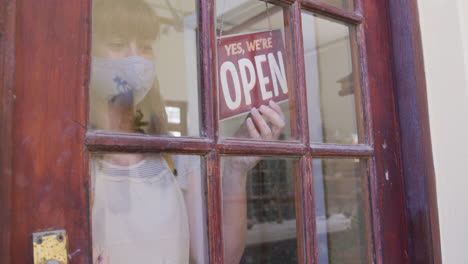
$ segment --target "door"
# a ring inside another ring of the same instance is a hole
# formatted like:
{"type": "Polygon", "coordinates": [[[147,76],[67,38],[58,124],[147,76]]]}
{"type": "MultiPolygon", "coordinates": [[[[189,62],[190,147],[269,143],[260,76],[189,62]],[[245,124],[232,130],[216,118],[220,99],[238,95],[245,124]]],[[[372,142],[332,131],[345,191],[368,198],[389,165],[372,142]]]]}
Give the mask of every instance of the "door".
{"type": "MultiPolygon", "coordinates": [[[[149,108],[136,108],[142,101],[132,87],[131,102],[118,98],[118,108],[98,101],[100,91],[92,90],[106,73],[98,67],[108,64],[109,54],[99,50],[100,19],[106,27],[105,11],[119,7],[104,0],[63,2],[19,1],[3,0],[2,5],[5,44],[1,52],[4,81],[2,87],[2,165],[10,169],[2,179],[2,204],[6,209],[2,215],[3,263],[27,263],[32,261],[31,233],[64,228],[68,236],[69,263],[94,263],[106,258],[115,263],[129,256],[151,255],[153,247],[129,238],[136,233],[120,231],[130,226],[138,227],[141,219],[149,219],[138,234],[163,247],[161,229],[153,224],[162,213],[149,213],[154,205],[142,206],[138,214],[109,221],[111,213],[121,213],[156,199],[156,192],[130,184],[114,184],[118,194],[110,194],[109,184],[100,184],[107,170],[116,171],[116,166],[133,167],[143,163],[160,165],[172,172],[165,179],[172,184],[174,192],[163,196],[172,206],[159,205],[160,211],[171,209],[175,219],[190,219],[170,222],[172,230],[184,230],[175,244],[188,252],[185,257],[203,263],[408,263],[410,251],[406,200],[394,79],[389,18],[386,3],[371,0],[231,1],[147,1],[139,12],[155,9],[159,28],[156,44],[136,41],[136,54],[130,50],[121,57],[136,65],[151,65],[149,90],[154,90],[156,77],[158,93],[152,95],[149,108]],[[126,246],[119,248],[105,243],[119,240],[126,246]],[[131,123],[125,122],[127,108],[131,108],[131,123]],[[153,116],[159,125],[150,129],[153,116]],[[117,112],[118,121],[110,121],[117,112]],[[244,107],[247,111],[235,112],[244,107]]],[[[120,52],[122,43],[111,42],[112,53],[120,52]]],[[[123,89],[131,84],[111,78],[123,89]]],[[[155,255],[163,255],[175,248],[169,246],[155,255]]],[[[146,35],[144,26],[131,29],[146,35]]],[[[137,180],[154,182],[162,180],[153,178],[137,180]]],[[[146,22],[142,14],[137,25],[146,22]]],[[[149,98],[147,91],[140,98],[149,98]]]]}

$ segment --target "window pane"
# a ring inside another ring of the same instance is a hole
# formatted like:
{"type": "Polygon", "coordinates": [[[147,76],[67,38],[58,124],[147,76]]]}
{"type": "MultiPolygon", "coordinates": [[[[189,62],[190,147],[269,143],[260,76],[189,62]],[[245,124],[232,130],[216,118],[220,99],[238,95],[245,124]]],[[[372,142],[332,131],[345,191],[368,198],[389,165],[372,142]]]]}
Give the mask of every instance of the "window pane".
{"type": "Polygon", "coordinates": [[[313,164],[316,211],[316,216],[318,247],[319,259],[320,263],[341,264],[341,263],[354,264],[373,263],[371,258],[372,254],[368,185],[368,178],[367,161],[356,159],[314,159],[313,164]]]}
{"type": "Polygon", "coordinates": [[[354,10],[354,1],[352,0],[322,0],[320,1],[334,6],[348,10],[354,10]]]}
{"type": "Polygon", "coordinates": [[[217,29],[217,43],[219,116],[219,135],[224,137],[254,138],[259,139],[258,135],[267,135],[273,130],[273,137],[266,136],[262,138],[273,140],[286,140],[297,139],[296,113],[293,64],[291,39],[291,27],[290,22],[285,20],[290,8],[257,1],[234,0],[232,1],[216,0],[217,29]],[[278,106],[269,104],[270,100],[276,102],[278,106]],[[267,121],[262,120],[262,115],[267,121]]]}
{"type": "Polygon", "coordinates": [[[128,154],[107,153],[91,155],[91,187],[92,227],[93,249],[93,263],[109,263],[113,264],[124,263],[189,263],[189,257],[201,263],[208,263],[206,248],[207,242],[206,233],[205,194],[201,169],[201,160],[200,156],[182,155],[148,154],[128,154]]]}
{"type": "Polygon", "coordinates": [[[93,6],[90,93],[90,129],[95,130],[116,131],[128,133],[140,133],[160,135],[173,135],[169,132],[175,129],[168,124],[178,120],[174,112],[167,109],[167,101],[176,102],[185,106],[179,114],[182,129],[177,129],[177,133],[183,136],[200,136],[199,124],[197,50],[197,34],[198,30],[195,0],[166,1],[154,0],[93,0],[93,6]]]}
{"type": "Polygon", "coordinates": [[[225,254],[225,259],[234,260],[240,259],[240,263],[273,263],[297,263],[297,239],[295,205],[294,179],[299,173],[299,163],[297,159],[285,158],[267,158],[253,157],[227,156],[222,158],[223,198],[223,218],[225,254]],[[261,159],[247,174],[243,172],[261,159]],[[244,249],[242,257],[242,251],[232,250],[237,248],[244,249]],[[242,243],[242,237],[246,237],[246,244],[242,243]]]}
{"type": "Polygon", "coordinates": [[[357,45],[356,40],[350,32],[354,32],[352,27],[303,11],[302,16],[302,23],[304,38],[304,51],[306,79],[310,138],[312,142],[339,143],[344,144],[355,144],[363,142],[361,99],[359,73],[356,50],[351,47],[357,45]]]}

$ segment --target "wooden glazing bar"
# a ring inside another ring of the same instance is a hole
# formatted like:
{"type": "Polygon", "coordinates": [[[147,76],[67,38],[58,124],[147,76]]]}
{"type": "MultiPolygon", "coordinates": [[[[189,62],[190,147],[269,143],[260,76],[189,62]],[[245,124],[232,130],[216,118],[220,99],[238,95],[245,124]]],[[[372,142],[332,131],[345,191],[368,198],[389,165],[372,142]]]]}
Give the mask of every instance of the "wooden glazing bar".
{"type": "Polygon", "coordinates": [[[220,155],[216,150],[207,155],[207,164],[207,199],[208,227],[209,249],[209,263],[218,264],[224,263],[223,246],[222,210],[222,197],[220,167],[220,155]]]}
{"type": "Polygon", "coordinates": [[[355,12],[360,15],[362,15],[362,1],[364,0],[354,0],[354,4],[355,12]]]}
{"type": "Polygon", "coordinates": [[[363,22],[363,17],[359,14],[352,11],[345,10],[322,2],[317,0],[302,0],[301,2],[302,8],[331,17],[347,22],[354,24],[359,24],[363,22]]]}
{"type": "Polygon", "coordinates": [[[216,24],[215,15],[214,1],[204,0],[198,1],[199,25],[200,30],[198,35],[199,39],[199,58],[201,58],[200,77],[200,90],[201,112],[200,116],[202,117],[201,131],[201,135],[210,138],[216,138],[218,129],[217,114],[217,97],[216,74],[216,39],[215,28],[216,24]]]}
{"type": "Polygon", "coordinates": [[[329,144],[311,143],[310,146],[312,155],[315,157],[331,157],[329,156],[338,157],[369,157],[374,154],[374,150],[371,146],[358,144],[356,145],[347,145],[329,144]]]}
{"type": "Polygon", "coordinates": [[[317,241],[317,235],[315,211],[315,203],[314,190],[312,160],[312,156],[309,154],[301,159],[301,169],[302,171],[301,176],[302,184],[301,188],[302,198],[303,223],[304,233],[304,242],[306,258],[305,259],[305,263],[319,264],[317,241]]]}
{"type": "Polygon", "coordinates": [[[286,74],[287,78],[287,84],[291,92],[289,92],[289,115],[291,134],[291,138],[296,139],[303,139],[299,132],[299,122],[301,114],[298,110],[298,92],[297,87],[298,87],[296,79],[297,79],[296,73],[299,74],[296,70],[297,67],[295,63],[296,59],[295,58],[296,56],[294,44],[295,43],[294,38],[295,24],[292,17],[292,9],[289,7],[283,9],[284,27],[284,34],[286,54],[287,54],[286,58],[287,70],[286,74]]]}
{"type": "Polygon", "coordinates": [[[354,98],[356,118],[356,123],[358,135],[359,143],[366,143],[365,128],[364,119],[363,102],[362,93],[361,86],[362,88],[360,75],[361,77],[359,62],[360,64],[359,54],[358,39],[356,26],[349,26],[349,35],[351,57],[352,63],[352,80],[354,89],[354,98]]]}
{"type": "Polygon", "coordinates": [[[359,56],[359,65],[360,77],[362,105],[362,109],[364,117],[363,123],[364,127],[364,131],[366,138],[365,142],[371,146],[374,146],[374,134],[371,130],[373,126],[373,121],[372,116],[370,95],[369,76],[367,59],[366,43],[365,30],[364,25],[358,25],[357,28],[357,45],[359,56]]]}
{"type": "MultiPolygon", "coordinates": [[[[378,218],[378,210],[376,181],[375,172],[375,163],[374,159],[369,159],[367,163],[367,179],[361,179],[363,193],[362,200],[364,207],[364,227],[367,245],[367,259],[368,263],[382,263],[382,257],[380,252],[382,252],[380,233],[378,218]]],[[[357,38],[357,45],[353,49],[357,48],[360,77],[360,82],[362,105],[362,112],[364,117],[363,124],[362,123],[365,136],[365,142],[373,147],[374,139],[372,129],[372,123],[369,93],[369,79],[367,65],[367,59],[365,35],[365,30],[364,25],[358,25],[353,33],[357,38]]],[[[355,12],[362,15],[362,0],[354,0],[355,12]]],[[[364,168],[361,167],[361,175],[364,176],[364,168]]],[[[353,53],[357,52],[353,50],[353,53]]]]}
{"type": "MultiPolygon", "coordinates": [[[[381,241],[382,241],[381,231],[379,218],[380,212],[379,213],[378,194],[378,186],[376,178],[376,172],[375,159],[370,159],[368,163],[369,169],[368,167],[369,175],[369,189],[368,187],[371,216],[371,224],[372,228],[371,230],[373,234],[372,236],[373,240],[372,239],[373,245],[373,255],[374,263],[379,264],[383,264],[383,259],[382,252],[383,250],[381,241]]],[[[365,227],[367,233],[367,227],[365,227]]]]}
{"type": "Polygon", "coordinates": [[[92,219],[93,215],[94,200],[95,196],[95,191],[92,180],[93,174],[91,167],[92,158],[92,154],[89,150],[85,148],[84,155],[84,170],[86,173],[86,181],[83,187],[84,195],[86,200],[87,210],[87,218],[89,227],[87,231],[88,231],[89,240],[87,244],[89,253],[88,258],[93,259],[94,255],[93,248],[93,234],[97,231],[93,229],[92,219]]]}
{"type": "Polygon", "coordinates": [[[87,147],[89,151],[130,152],[167,152],[185,154],[207,154],[212,148],[211,140],[203,138],[187,138],[165,137],[160,137],[140,135],[108,134],[92,133],[87,133],[85,141],[87,147]]]}
{"type": "Polygon", "coordinates": [[[361,200],[363,216],[363,220],[364,226],[363,226],[365,241],[365,246],[362,248],[364,249],[361,253],[366,261],[366,263],[375,263],[374,258],[374,249],[373,234],[372,211],[372,197],[370,194],[370,190],[371,186],[370,182],[370,166],[371,160],[360,160],[360,174],[361,196],[361,200]]]}
{"type": "MultiPolygon", "coordinates": [[[[296,222],[298,238],[298,257],[299,263],[318,263],[315,217],[315,207],[313,193],[312,160],[309,152],[300,159],[300,171],[295,171],[296,209],[296,222]]],[[[293,51],[295,64],[296,96],[297,94],[296,103],[298,104],[297,115],[299,130],[299,138],[307,147],[310,141],[309,132],[308,115],[306,89],[304,51],[304,46],[302,33],[301,5],[297,0],[292,6],[291,15],[291,22],[293,26],[293,41],[294,47],[293,51]]]]}
{"type": "Polygon", "coordinates": [[[296,81],[297,97],[296,102],[298,106],[297,112],[297,116],[299,128],[299,137],[304,144],[308,144],[310,140],[309,133],[308,114],[306,89],[307,91],[306,82],[305,70],[304,53],[304,44],[302,34],[302,28],[301,7],[299,2],[295,2],[292,7],[292,16],[291,20],[293,24],[294,28],[293,32],[294,52],[295,69],[296,75],[294,76],[296,81]]]}
{"type": "MultiPolygon", "coordinates": [[[[368,180],[361,184],[368,184],[367,194],[363,193],[363,197],[362,200],[365,206],[364,213],[365,224],[364,228],[367,241],[367,260],[371,263],[382,264],[382,247],[380,231],[378,204],[375,199],[378,199],[377,190],[375,160],[371,158],[368,163],[368,180]]],[[[364,25],[358,25],[356,30],[357,42],[357,47],[352,47],[358,49],[361,92],[362,104],[362,113],[364,117],[363,124],[362,123],[365,136],[365,141],[372,150],[374,149],[374,140],[373,123],[371,107],[369,79],[367,64],[366,42],[364,25]]],[[[355,5],[357,12],[362,13],[362,0],[356,0],[355,5]]],[[[366,190],[363,185],[362,190],[366,190]]]]}
{"type": "Polygon", "coordinates": [[[307,174],[302,173],[303,171],[303,160],[306,158],[302,158],[302,159],[294,161],[293,171],[294,179],[294,198],[296,217],[297,246],[297,256],[299,264],[307,263],[306,260],[308,255],[307,251],[305,235],[306,231],[306,227],[304,223],[304,208],[302,184],[302,177],[307,174]]]}
{"type": "Polygon", "coordinates": [[[302,143],[298,142],[263,141],[245,140],[239,139],[221,139],[216,145],[216,149],[220,151],[220,153],[225,154],[238,154],[249,155],[276,156],[281,155],[300,156],[306,153],[308,149],[306,145],[302,143]]]}

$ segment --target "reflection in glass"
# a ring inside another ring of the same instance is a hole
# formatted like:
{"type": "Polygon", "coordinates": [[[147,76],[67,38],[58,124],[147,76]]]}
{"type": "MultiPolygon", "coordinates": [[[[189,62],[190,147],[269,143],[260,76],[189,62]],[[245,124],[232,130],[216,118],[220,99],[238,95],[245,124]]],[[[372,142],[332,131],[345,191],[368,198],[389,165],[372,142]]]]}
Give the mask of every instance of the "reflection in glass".
{"type": "Polygon", "coordinates": [[[309,125],[310,138],[312,142],[351,144],[363,143],[364,139],[362,129],[362,116],[360,92],[359,71],[355,56],[357,51],[353,50],[351,45],[357,45],[355,38],[351,33],[353,28],[338,22],[315,15],[309,12],[303,11],[302,16],[302,23],[304,38],[304,51],[306,78],[309,125]]]}
{"type": "Polygon", "coordinates": [[[168,122],[174,124],[179,124],[181,121],[181,117],[180,108],[170,106],[166,106],[165,108],[168,118],[168,122]]]}
{"type": "Polygon", "coordinates": [[[367,164],[365,160],[345,159],[314,159],[313,164],[314,185],[315,193],[318,252],[320,263],[341,264],[355,264],[372,263],[372,259],[369,255],[372,251],[370,235],[370,212],[368,198],[368,175],[367,164]]]}
{"type": "Polygon", "coordinates": [[[322,0],[320,1],[334,6],[347,10],[354,10],[354,1],[352,0],[322,0]]]}
{"type": "Polygon", "coordinates": [[[195,0],[168,1],[160,0],[93,0],[93,6],[90,93],[90,128],[94,130],[116,131],[130,133],[140,133],[162,135],[171,135],[168,125],[168,116],[165,110],[166,100],[177,101],[186,105],[182,114],[187,116],[182,125],[187,129],[176,131],[183,136],[199,136],[198,83],[197,54],[197,20],[195,0]]]}
{"type": "Polygon", "coordinates": [[[223,198],[223,213],[225,248],[225,258],[227,254],[227,249],[233,244],[228,241],[232,236],[230,234],[235,225],[240,221],[246,221],[244,228],[237,233],[244,233],[247,229],[245,250],[240,263],[269,263],[274,264],[297,263],[297,239],[295,205],[294,179],[299,172],[297,159],[283,158],[264,158],[249,171],[245,180],[246,184],[242,185],[235,184],[234,180],[241,178],[231,171],[229,164],[237,164],[242,163],[247,159],[261,160],[261,157],[252,157],[226,156],[222,158],[223,198]],[[243,214],[229,215],[228,209],[237,206],[244,206],[243,214]],[[242,191],[236,190],[238,186],[245,186],[242,191]]]}
{"type": "Polygon", "coordinates": [[[182,134],[178,131],[169,131],[170,133],[171,134],[176,137],[180,137],[181,135],[182,134]]]}
{"type": "Polygon", "coordinates": [[[205,233],[204,194],[200,169],[200,157],[184,155],[142,154],[128,154],[109,153],[105,154],[93,154],[91,158],[91,197],[92,217],[93,263],[127,264],[132,263],[189,263],[189,257],[201,263],[207,263],[205,233]],[[195,242],[189,246],[189,241],[195,242]]]}
{"type": "MultiPolygon", "coordinates": [[[[280,135],[272,139],[288,140],[297,139],[297,131],[295,121],[296,106],[293,102],[295,95],[293,64],[292,66],[291,38],[286,37],[291,34],[290,24],[285,17],[285,12],[289,12],[289,8],[258,1],[235,0],[231,1],[221,0],[216,0],[217,35],[218,85],[219,111],[218,112],[220,137],[256,138],[245,127],[246,119],[253,116],[253,108],[263,110],[259,106],[269,107],[268,100],[273,100],[279,104],[284,126],[280,135]]],[[[275,125],[275,117],[270,118],[265,112],[259,111],[271,127],[275,125]]],[[[262,125],[255,123],[256,128],[260,129],[262,125]]]]}

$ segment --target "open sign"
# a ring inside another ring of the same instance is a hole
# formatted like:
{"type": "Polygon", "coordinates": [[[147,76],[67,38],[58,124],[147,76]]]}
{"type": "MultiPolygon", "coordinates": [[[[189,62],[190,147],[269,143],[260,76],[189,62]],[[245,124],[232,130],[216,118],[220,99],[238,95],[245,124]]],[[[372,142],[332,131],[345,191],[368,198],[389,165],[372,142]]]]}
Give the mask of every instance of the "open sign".
{"type": "Polygon", "coordinates": [[[278,102],[284,101],[288,99],[288,90],[286,74],[284,45],[280,30],[269,31],[238,35],[222,37],[217,46],[218,66],[219,119],[222,120],[248,112],[254,107],[265,105],[271,100],[278,102]]]}

